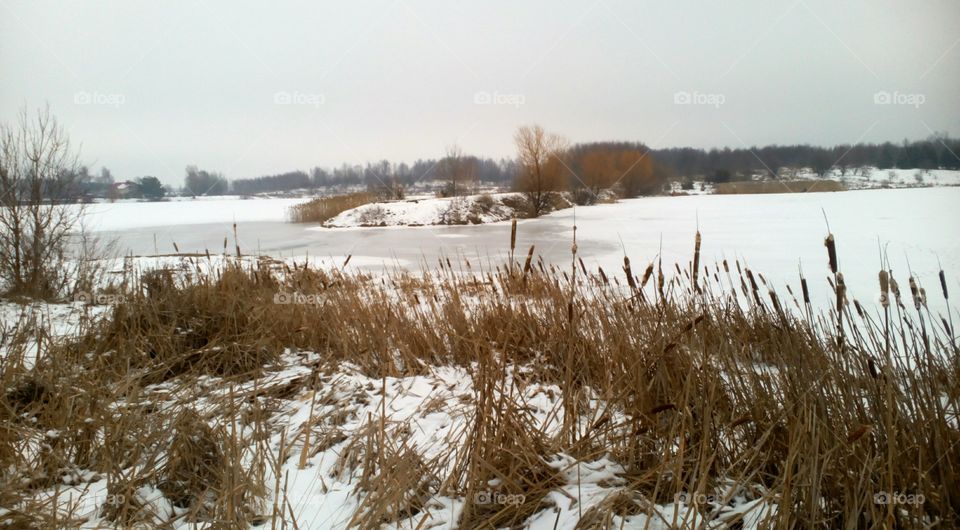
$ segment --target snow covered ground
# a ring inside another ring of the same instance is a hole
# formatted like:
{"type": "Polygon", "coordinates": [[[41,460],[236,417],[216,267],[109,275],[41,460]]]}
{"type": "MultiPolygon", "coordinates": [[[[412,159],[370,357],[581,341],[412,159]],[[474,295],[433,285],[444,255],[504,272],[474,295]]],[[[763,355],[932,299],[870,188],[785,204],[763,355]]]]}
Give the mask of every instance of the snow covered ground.
{"type": "Polygon", "coordinates": [[[838,168],[834,168],[821,177],[811,170],[807,169],[787,173],[787,178],[808,179],[828,179],[840,181],[849,189],[903,188],[908,187],[943,186],[960,186],[960,171],[954,170],[888,169],[867,168],[850,168],[844,171],[838,168]]]}
{"type": "MultiPolygon", "coordinates": [[[[264,484],[275,484],[282,478],[283,488],[273,500],[289,506],[282,518],[304,529],[346,529],[367,495],[361,485],[362,469],[356,459],[357,444],[363,444],[371,423],[377,424],[382,411],[389,444],[395,437],[426,461],[436,458],[450,459],[448,466],[454,465],[448,441],[466,430],[473,417],[475,391],[469,370],[455,367],[431,367],[427,375],[380,379],[364,376],[359,369],[345,363],[337,373],[322,375],[317,392],[305,392],[282,401],[268,424],[275,426],[267,442],[272,452],[292,455],[280,466],[280,477],[267,468],[264,484]],[[312,440],[311,448],[303,448],[306,439],[312,440]]],[[[524,528],[531,530],[575,530],[584,514],[626,490],[627,475],[622,466],[603,454],[590,461],[579,461],[568,454],[545,455],[546,463],[558,472],[561,482],[543,501],[546,508],[533,515],[524,528]]],[[[258,380],[238,387],[214,377],[181,383],[171,382],[150,386],[142,398],[158,408],[173,407],[189,401],[199,411],[216,412],[216,400],[228,391],[238,396],[257,389],[261,394],[311,375],[311,366],[320,360],[315,353],[287,351],[280,367],[258,380]]],[[[83,521],[79,528],[110,528],[110,524],[98,510],[109,499],[107,477],[91,472],[80,472],[70,483],[36,493],[39,498],[53,499],[64,513],[72,513],[83,521]]],[[[764,499],[763,490],[737,486],[700,495],[715,505],[709,524],[719,529],[724,521],[743,519],[739,527],[747,529],[761,528],[762,520],[776,513],[777,505],[764,499]]],[[[697,500],[680,491],[670,503],[650,504],[650,514],[613,516],[614,528],[660,530],[704,524],[703,514],[690,506],[697,500]]],[[[435,495],[424,500],[421,512],[383,527],[401,529],[428,528],[454,530],[464,507],[464,499],[435,495]]],[[[559,432],[562,392],[556,385],[526,385],[523,398],[535,423],[546,433],[559,432]]],[[[169,522],[171,528],[202,528],[180,517],[188,510],[175,507],[158,488],[142,487],[135,494],[155,522],[169,522]]],[[[512,502],[483,492],[493,504],[512,502]]]]}
{"type": "Polygon", "coordinates": [[[218,196],[155,202],[119,201],[112,203],[97,203],[85,205],[85,228],[94,231],[106,231],[127,230],[137,228],[195,224],[264,221],[282,222],[286,220],[287,210],[290,206],[309,200],[300,198],[243,199],[237,196],[218,196]]]}
{"type": "Polygon", "coordinates": [[[450,198],[411,198],[401,201],[381,202],[371,203],[345,211],[324,223],[325,227],[337,228],[348,227],[409,226],[470,224],[482,224],[507,220],[517,215],[513,208],[503,203],[503,200],[512,198],[519,200],[519,194],[511,193],[499,193],[450,198]]]}

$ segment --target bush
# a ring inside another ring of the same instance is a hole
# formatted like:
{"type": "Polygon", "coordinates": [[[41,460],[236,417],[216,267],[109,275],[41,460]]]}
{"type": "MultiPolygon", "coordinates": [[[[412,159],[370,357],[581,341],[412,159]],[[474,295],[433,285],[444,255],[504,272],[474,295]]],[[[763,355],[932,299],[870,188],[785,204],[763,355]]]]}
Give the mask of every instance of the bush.
{"type": "Polygon", "coordinates": [[[15,126],[0,125],[0,252],[0,282],[6,294],[46,299],[53,299],[66,294],[73,279],[70,275],[71,263],[75,263],[68,254],[71,235],[80,224],[84,207],[67,207],[66,202],[76,202],[77,174],[77,158],[71,147],[65,130],[47,110],[38,112],[34,120],[24,108],[19,115],[19,121],[15,126]]]}

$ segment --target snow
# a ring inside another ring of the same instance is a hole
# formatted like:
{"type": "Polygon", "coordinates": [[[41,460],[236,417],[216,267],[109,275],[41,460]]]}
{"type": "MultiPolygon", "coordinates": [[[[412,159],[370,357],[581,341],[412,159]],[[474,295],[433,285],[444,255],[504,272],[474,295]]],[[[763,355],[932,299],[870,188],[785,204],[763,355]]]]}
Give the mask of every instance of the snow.
{"type": "Polygon", "coordinates": [[[85,205],[84,224],[86,229],[94,232],[103,231],[127,230],[135,228],[212,223],[223,223],[265,221],[282,222],[286,220],[287,210],[290,206],[304,202],[309,199],[299,198],[241,199],[237,197],[224,196],[156,202],[143,202],[121,201],[114,203],[97,203],[85,205]]]}
{"type": "Polygon", "coordinates": [[[836,180],[842,183],[849,189],[902,188],[909,187],[942,186],[960,186],[960,171],[935,169],[926,170],[920,169],[880,169],[872,167],[848,168],[845,172],[838,168],[834,168],[821,177],[809,169],[802,169],[786,176],[798,179],[827,179],[836,180]]]}
{"type": "Polygon", "coordinates": [[[401,201],[381,202],[371,203],[345,211],[324,223],[324,227],[331,227],[400,226],[417,226],[447,224],[483,224],[511,219],[517,214],[512,209],[501,202],[504,198],[519,195],[508,193],[477,195],[453,198],[411,198],[401,201]],[[486,207],[481,203],[487,199],[491,201],[486,207]]]}

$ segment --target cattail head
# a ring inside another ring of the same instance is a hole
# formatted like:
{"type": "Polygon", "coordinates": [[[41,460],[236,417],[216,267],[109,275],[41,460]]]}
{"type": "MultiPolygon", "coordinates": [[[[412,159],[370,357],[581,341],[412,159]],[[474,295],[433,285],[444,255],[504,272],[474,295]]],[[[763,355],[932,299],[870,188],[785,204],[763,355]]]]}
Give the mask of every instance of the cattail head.
{"type": "Polygon", "coordinates": [[[944,271],[941,269],[939,272],[939,278],[941,286],[944,299],[949,300],[948,291],[944,271]]]}
{"type": "Polygon", "coordinates": [[[628,284],[632,289],[636,289],[636,283],[632,271],[629,258],[626,256],[624,256],[624,264],[623,269],[627,277],[628,284]]]}
{"type": "Polygon", "coordinates": [[[881,294],[880,295],[880,301],[883,307],[889,307],[889,276],[886,270],[881,270],[879,273],[879,281],[881,294]]]}
{"type": "Polygon", "coordinates": [[[844,305],[845,299],[845,284],[844,279],[842,273],[837,273],[836,278],[836,308],[838,313],[841,313],[844,305]]]}
{"type": "Polygon", "coordinates": [[[692,276],[691,280],[694,287],[697,287],[698,274],[699,270],[700,255],[701,239],[701,235],[699,231],[697,231],[695,237],[695,246],[694,259],[692,269],[692,276]]]}
{"type": "Polygon", "coordinates": [[[911,276],[909,279],[909,285],[914,306],[916,310],[919,310],[921,306],[921,297],[920,292],[914,277],[911,276]]]}
{"type": "Polygon", "coordinates": [[[641,283],[641,287],[645,286],[648,281],[652,275],[654,268],[653,262],[651,262],[645,270],[641,283]]]}
{"type": "Polygon", "coordinates": [[[836,252],[835,239],[832,233],[830,233],[825,240],[825,245],[828,251],[829,266],[832,273],[836,274],[838,271],[837,254],[836,252]]]}
{"type": "Polygon", "coordinates": [[[510,246],[511,254],[515,249],[516,245],[517,225],[517,220],[515,218],[512,220],[511,227],[510,246]]]}

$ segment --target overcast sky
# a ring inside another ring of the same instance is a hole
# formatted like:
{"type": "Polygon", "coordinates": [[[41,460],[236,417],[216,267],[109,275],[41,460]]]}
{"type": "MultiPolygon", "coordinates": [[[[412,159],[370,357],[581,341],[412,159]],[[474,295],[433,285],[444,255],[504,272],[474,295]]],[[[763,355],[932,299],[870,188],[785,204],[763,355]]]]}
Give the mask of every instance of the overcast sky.
{"type": "Polygon", "coordinates": [[[520,124],[537,123],[574,141],[635,140],[654,146],[734,147],[778,143],[832,144],[925,138],[935,131],[960,136],[960,0],[649,2],[607,0],[574,2],[552,0],[462,2],[409,0],[367,2],[200,1],[186,2],[0,0],[0,120],[9,123],[24,104],[32,109],[47,104],[82,146],[82,159],[92,166],[109,166],[118,180],[152,174],[169,183],[181,183],[185,165],[194,164],[235,178],[382,159],[404,161],[441,156],[446,145],[459,142],[465,152],[494,157],[513,156],[512,133],[520,124]]]}

